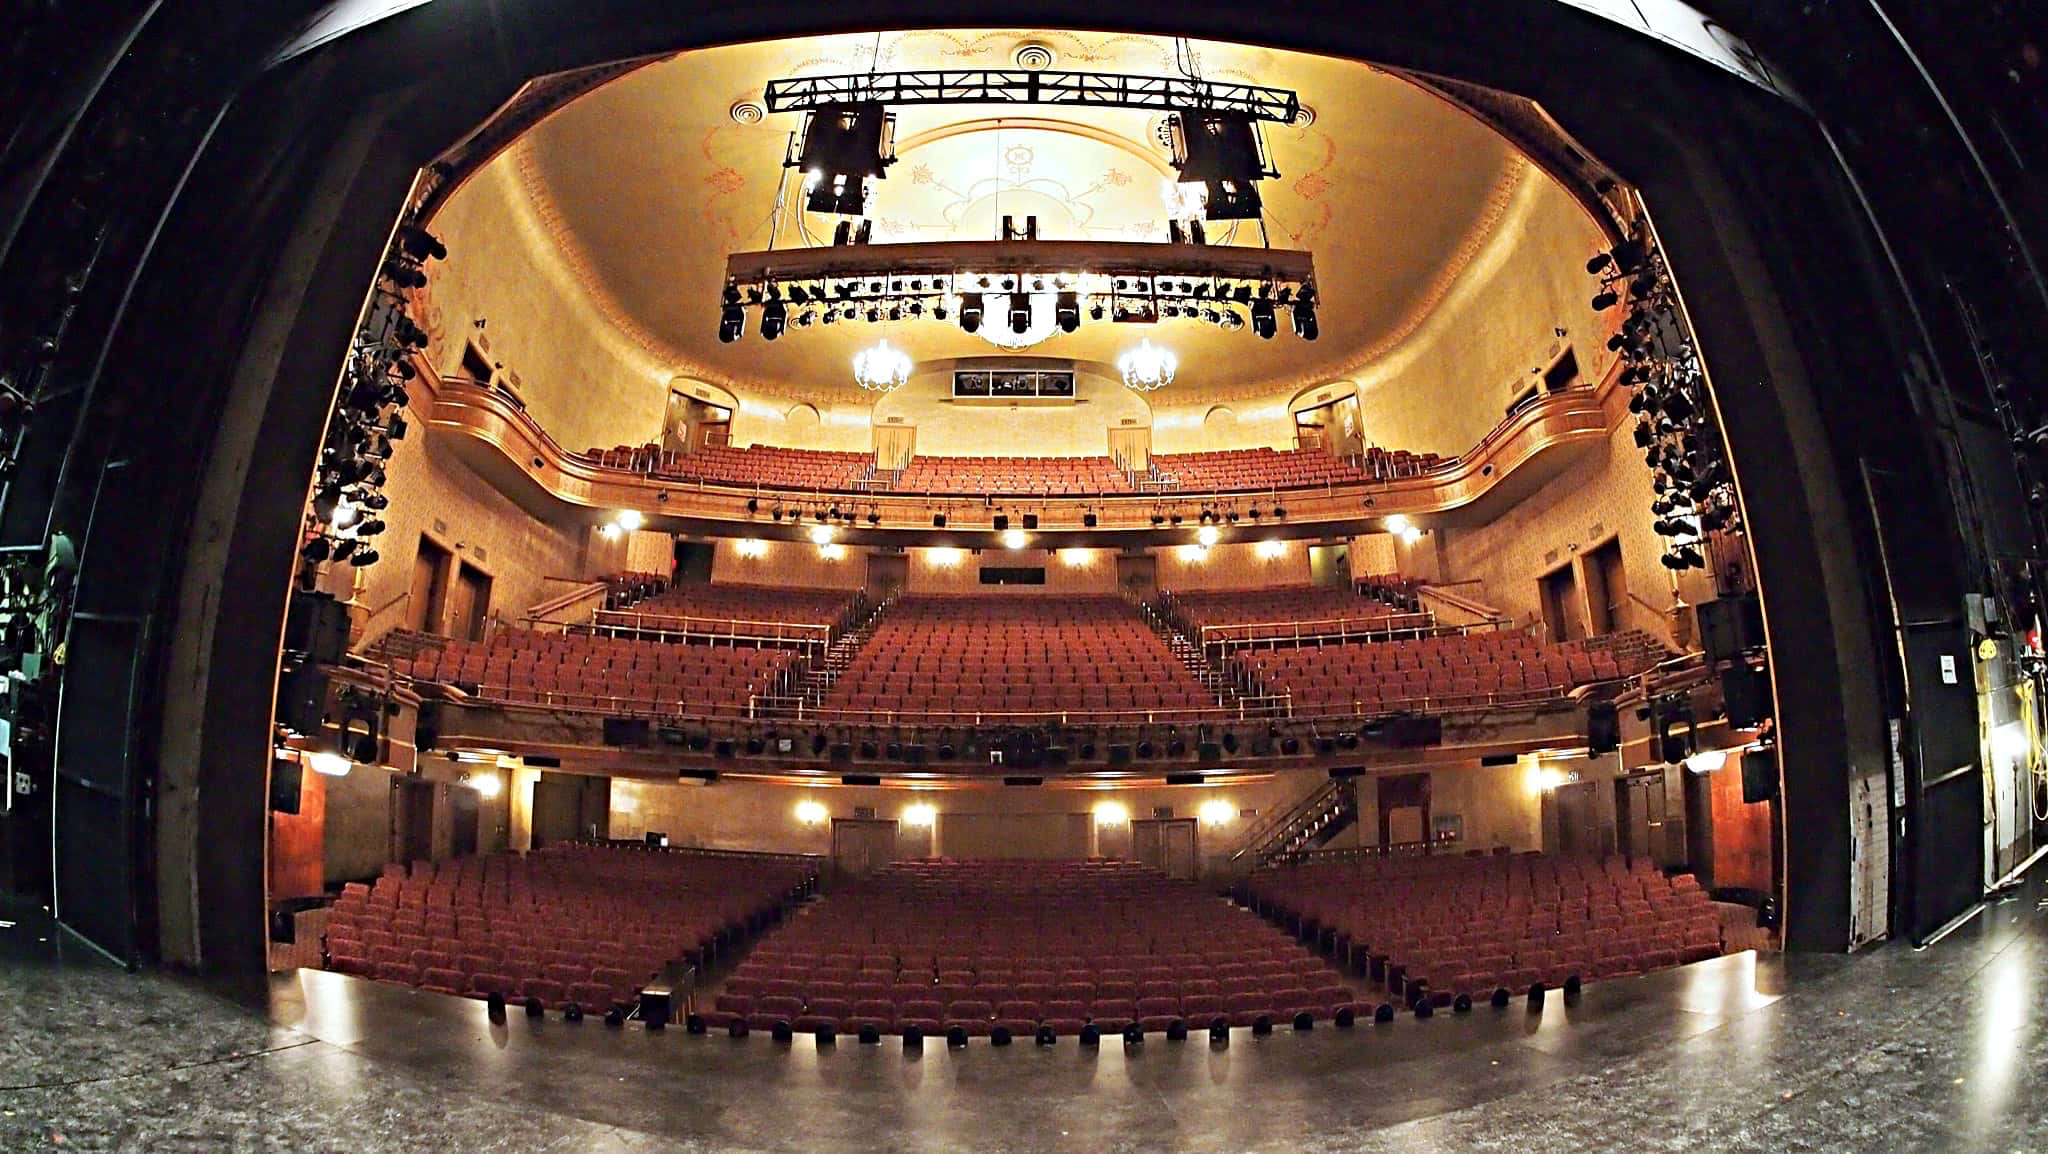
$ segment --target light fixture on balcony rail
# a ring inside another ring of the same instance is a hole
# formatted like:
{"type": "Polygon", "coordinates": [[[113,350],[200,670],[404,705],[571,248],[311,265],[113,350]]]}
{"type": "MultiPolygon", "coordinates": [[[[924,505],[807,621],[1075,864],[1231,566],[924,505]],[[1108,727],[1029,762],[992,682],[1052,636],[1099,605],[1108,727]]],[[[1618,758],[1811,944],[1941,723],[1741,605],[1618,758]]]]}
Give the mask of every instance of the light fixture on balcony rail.
{"type": "Polygon", "coordinates": [[[1215,525],[1205,525],[1198,529],[1196,536],[1197,541],[1202,547],[1206,548],[1217,544],[1220,538],[1220,531],[1215,525]]]}
{"type": "Polygon", "coordinates": [[[812,542],[820,546],[825,546],[832,543],[836,534],[831,526],[821,523],[810,528],[809,535],[812,542]]]}
{"type": "Polygon", "coordinates": [[[1177,358],[1170,350],[1153,344],[1146,338],[1138,346],[1123,353],[1118,360],[1118,367],[1124,382],[1128,387],[1141,391],[1152,391],[1172,382],[1176,374],[1178,365],[1177,358]]]}
{"type": "Polygon", "coordinates": [[[1027,534],[1021,529],[1011,528],[1002,533],[1001,538],[1003,545],[1010,550],[1020,550],[1026,547],[1029,539],[1027,534]]]}
{"type": "Polygon", "coordinates": [[[880,392],[887,392],[899,387],[908,380],[913,363],[907,354],[891,345],[885,338],[873,346],[857,353],[852,360],[855,382],[863,389],[880,392]]]}

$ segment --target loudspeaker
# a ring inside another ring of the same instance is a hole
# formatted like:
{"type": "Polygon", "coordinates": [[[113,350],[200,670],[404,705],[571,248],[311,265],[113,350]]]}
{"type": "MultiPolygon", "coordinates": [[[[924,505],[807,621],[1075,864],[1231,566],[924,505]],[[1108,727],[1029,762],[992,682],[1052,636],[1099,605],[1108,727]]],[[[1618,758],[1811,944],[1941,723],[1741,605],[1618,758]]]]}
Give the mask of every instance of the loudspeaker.
{"type": "Polygon", "coordinates": [[[1043,778],[1038,776],[1018,776],[1006,776],[1002,779],[1005,786],[1038,786],[1043,784],[1043,778]]]}
{"type": "Polygon", "coordinates": [[[1219,761],[1222,754],[1222,746],[1214,741],[1205,740],[1198,743],[1198,760],[1205,763],[1219,761]]]}
{"type": "Polygon", "coordinates": [[[879,775],[869,774],[850,773],[841,775],[841,781],[843,785],[854,786],[879,786],[881,779],[879,775]]]}
{"type": "Polygon", "coordinates": [[[270,781],[270,793],[269,806],[272,811],[297,816],[301,810],[301,791],[304,769],[299,761],[273,760],[270,781]]]}
{"type": "Polygon", "coordinates": [[[1022,515],[1022,527],[1028,530],[1034,530],[1038,528],[1038,515],[1034,513],[1026,513],[1022,515]]]}
{"type": "Polygon", "coordinates": [[[736,744],[734,740],[729,738],[717,739],[714,745],[714,752],[717,757],[727,759],[734,757],[736,753],[736,744]]]}
{"type": "Polygon", "coordinates": [[[1108,760],[1110,765],[1123,765],[1128,764],[1131,758],[1131,745],[1124,743],[1112,743],[1108,748],[1108,760]]]}
{"type": "Polygon", "coordinates": [[[833,743],[829,748],[829,756],[832,763],[843,764],[851,761],[853,748],[850,742],[841,741],[833,743]]]}
{"type": "Polygon", "coordinates": [[[279,678],[277,705],[277,721],[289,731],[304,736],[318,735],[323,727],[328,681],[326,676],[311,666],[296,666],[285,671],[279,678]]]}
{"type": "Polygon", "coordinates": [[[934,514],[932,519],[933,527],[938,528],[945,528],[947,523],[947,518],[945,514],[934,514]]]}
{"type": "Polygon", "coordinates": [[[1440,744],[1442,739],[1442,722],[1440,717],[1401,716],[1390,719],[1387,730],[1389,739],[1394,746],[1413,747],[1440,744]]]}
{"type": "Polygon", "coordinates": [[[1098,515],[1092,512],[1084,513],[1083,521],[1084,527],[1091,528],[1097,527],[1098,523],[1098,515]]]}
{"type": "Polygon", "coordinates": [[[1501,767],[1515,765],[1519,759],[1516,754],[1497,754],[1495,755],[1485,755],[1480,758],[1480,766],[1485,767],[1501,767]]]}
{"type": "Polygon", "coordinates": [[[1774,747],[1745,751],[1742,761],[1743,801],[1748,804],[1776,800],[1779,792],[1779,777],[1777,760],[1774,747]]]}
{"type": "Polygon", "coordinates": [[[289,603],[284,644],[284,650],[306,654],[306,661],[316,663],[339,663],[347,652],[349,624],[347,607],[328,593],[299,591],[293,594],[289,603]]]}
{"type": "Polygon", "coordinates": [[[1769,681],[1765,670],[1738,663],[1721,674],[1721,681],[1725,708],[1730,726],[1738,728],[1751,728],[1772,715],[1772,700],[1769,681]]]}
{"type": "Polygon", "coordinates": [[[1004,531],[1008,529],[1009,525],[1009,519],[1007,515],[1000,514],[993,517],[993,528],[997,531],[1004,531]]]}
{"type": "Polygon", "coordinates": [[[1336,767],[1328,770],[1328,777],[1333,780],[1353,779],[1362,776],[1364,772],[1363,767],[1336,767]]]}
{"type": "Polygon", "coordinates": [[[1699,603],[1696,609],[1702,646],[1708,663],[1729,659],[1765,643],[1759,598],[1753,593],[1699,603]]]}
{"type": "Polygon", "coordinates": [[[1165,782],[1169,785],[1201,785],[1205,780],[1203,774],[1196,772],[1170,772],[1165,775],[1165,782]]]}
{"type": "Polygon", "coordinates": [[[651,729],[649,721],[643,718],[622,718],[608,717],[603,719],[603,743],[609,746],[645,746],[650,743],[651,729]]]}
{"type": "Polygon", "coordinates": [[[1612,701],[1599,701],[1589,704],[1587,715],[1587,733],[1589,756],[1611,753],[1619,748],[1620,740],[1619,721],[1616,707],[1612,701]]]}

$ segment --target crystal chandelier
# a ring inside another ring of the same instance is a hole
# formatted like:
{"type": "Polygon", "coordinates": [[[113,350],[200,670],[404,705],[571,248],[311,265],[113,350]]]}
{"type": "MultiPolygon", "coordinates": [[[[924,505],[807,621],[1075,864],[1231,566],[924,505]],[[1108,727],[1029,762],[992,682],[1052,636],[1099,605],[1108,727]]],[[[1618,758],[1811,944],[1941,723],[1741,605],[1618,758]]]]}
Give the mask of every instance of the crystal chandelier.
{"type": "Polygon", "coordinates": [[[1124,382],[1128,387],[1142,391],[1152,391],[1172,382],[1177,370],[1177,359],[1171,351],[1153,344],[1146,338],[1140,345],[1123,353],[1117,362],[1124,382]]]}
{"type": "Polygon", "coordinates": [[[910,375],[912,363],[908,355],[890,344],[885,338],[872,347],[860,351],[853,357],[853,370],[856,383],[863,389],[880,392],[888,392],[904,384],[910,375]]]}

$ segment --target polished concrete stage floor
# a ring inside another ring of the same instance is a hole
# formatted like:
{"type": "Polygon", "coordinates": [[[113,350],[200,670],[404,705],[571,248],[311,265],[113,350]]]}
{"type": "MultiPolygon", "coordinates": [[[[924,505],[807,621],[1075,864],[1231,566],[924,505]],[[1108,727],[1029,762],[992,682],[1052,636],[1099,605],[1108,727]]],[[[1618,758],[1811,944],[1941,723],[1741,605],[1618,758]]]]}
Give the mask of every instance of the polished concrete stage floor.
{"type": "Polygon", "coordinates": [[[877,1046],[701,1036],[520,1017],[493,1027],[480,1004],[309,971],[280,976],[256,990],[223,990],[160,974],[127,975],[22,914],[0,932],[0,1151],[921,1151],[1521,1151],[2048,1150],[2048,905],[2038,880],[1926,952],[1891,945],[1855,958],[1738,955],[1662,974],[1589,986],[1578,1001],[1434,1018],[1257,1038],[1240,1029],[1226,1048],[1154,1037],[1130,1051],[1117,1039],[1091,1051],[1065,1038],[1055,1048],[927,1045],[917,1057],[892,1038],[877,1046]]]}

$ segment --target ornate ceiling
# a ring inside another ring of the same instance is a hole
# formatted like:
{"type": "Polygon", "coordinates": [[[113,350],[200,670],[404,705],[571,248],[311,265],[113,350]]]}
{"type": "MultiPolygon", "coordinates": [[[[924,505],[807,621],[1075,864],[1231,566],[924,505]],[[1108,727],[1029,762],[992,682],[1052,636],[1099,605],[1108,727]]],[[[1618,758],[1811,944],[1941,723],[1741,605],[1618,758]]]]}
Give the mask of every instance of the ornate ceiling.
{"type": "MultiPolygon", "coordinates": [[[[833,401],[857,395],[848,370],[853,353],[884,335],[923,362],[999,351],[951,323],[928,320],[793,330],[780,341],[717,341],[717,301],[728,251],[828,241],[833,219],[801,213],[795,177],[780,220],[775,207],[785,148],[799,114],[756,116],[765,81],[783,76],[942,67],[1011,67],[1021,44],[1050,47],[1058,69],[1167,75],[1177,72],[1174,41],[1158,37],[998,30],[905,32],[742,45],[685,53],[617,78],[548,116],[494,163],[511,166],[552,251],[534,255],[564,268],[596,310],[655,362],[741,392],[833,401]]],[[[1176,349],[1182,363],[1175,391],[1187,401],[1251,396],[1343,378],[1391,350],[1418,327],[1491,235],[1521,181],[1548,179],[1492,130],[1434,93],[1357,63],[1245,46],[1196,42],[1193,48],[1202,78],[1291,86],[1314,116],[1292,126],[1266,126],[1265,141],[1281,177],[1264,185],[1272,245],[1311,250],[1323,299],[1320,341],[1304,342],[1285,331],[1272,341],[1186,319],[1146,327],[1092,323],[1034,346],[1031,354],[1108,364],[1143,336],[1176,349]]],[[[1164,239],[1171,173],[1157,114],[1139,110],[965,105],[905,107],[898,112],[898,160],[872,199],[876,241],[994,239],[1001,215],[1036,215],[1045,239],[1164,239]]],[[[1256,224],[1246,222],[1224,240],[1258,244],[1256,224]]]]}

